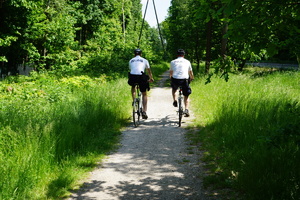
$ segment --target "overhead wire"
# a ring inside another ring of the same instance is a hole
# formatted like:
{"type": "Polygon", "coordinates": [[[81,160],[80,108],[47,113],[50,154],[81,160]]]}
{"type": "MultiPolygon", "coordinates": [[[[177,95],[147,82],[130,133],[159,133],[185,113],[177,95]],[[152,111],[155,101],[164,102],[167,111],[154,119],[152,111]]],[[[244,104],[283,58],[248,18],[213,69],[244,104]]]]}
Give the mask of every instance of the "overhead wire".
{"type": "Polygon", "coordinates": [[[144,15],[141,28],[138,41],[138,48],[140,48],[140,42],[142,34],[142,32],[144,24],[145,19],[148,6],[149,0],[147,0],[146,7],[145,8],[144,15]]]}
{"type": "Polygon", "coordinates": [[[158,28],[161,42],[163,49],[164,50],[165,50],[162,36],[160,27],[158,18],[155,4],[154,0],[153,0],[153,4],[156,17],[157,23],[158,28]]]}
{"type": "MultiPolygon", "coordinates": [[[[164,53],[166,53],[165,50],[162,36],[160,27],[157,13],[155,4],[154,0],[152,0],[155,13],[157,24],[159,32],[161,42],[164,53]]],[[[147,0],[146,6],[145,8],[144,15],[142,23],[142,25],[139,36],[138,43],[138,48],[140,48],[140,44],[143,28],[144,24],[147,11],[148,7],[149,0],[147,0]]]]}

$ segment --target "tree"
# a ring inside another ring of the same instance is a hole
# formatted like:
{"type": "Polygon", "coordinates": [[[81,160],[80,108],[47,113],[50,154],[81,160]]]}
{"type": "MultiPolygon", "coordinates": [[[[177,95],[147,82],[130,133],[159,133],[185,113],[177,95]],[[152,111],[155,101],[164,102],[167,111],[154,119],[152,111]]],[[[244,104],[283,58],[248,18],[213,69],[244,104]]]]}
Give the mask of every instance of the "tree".
{"type": "Polygon", "coordinates": [[[286,44],[292,41],[293,45],[289,45],[290,49],[293,54],[297,54],[293,47],[299,48],[297,40],[298,37],[293,37],[300,31],[295,27],[299,27],[299,16],[298,12],[300,3],[289,1],[282,2],[278,0],[262,1],[248,1],[226,0],[226,5],[228,6],[222,8],[226,14],[229,25],[227,36],[229,40],[230,49],[235,49],[230,52],[232,57],[239,61],[240,65],[239,69],[242,70],[247,59],[248,60],[255,60],[263,58],[273,57],[282,49],[287,47],[286,44]]]}
{"type": "MultiPolygon", "coordinates": [[[[92,72],[100,73],[121,72],[127,69],[125,66],[132,55],[132,50],[136,47],[142,20],[142,6],[139,0],[76,0],[72,1],[62,0],[37,0],[33,1],[29,0],[8,0],[1,1],[0,12],[0,59],[2,71],[10,71],[16,73],[16,65],[22,63],[30,63],[39,68],[69,72],[76,70],[80,72],[92,72]]],[[[142,39],[142,43],[145,53],[151,56],[155,57],[153,52],[157,46],[155,39],[154,29],[152,31],[147,23],[143,30],[144,34],[142,39]]]]}
{"type": "Polygon", "coordinates": [[[204,41],[203,37],[205,33],[205,27],[203,22],[197,16],[196,8],[199,6],[199,2],[195,0],[186,0],[182,1],[176,0],[172,0],[167,19],[162,23],[163,31],[164,35],[167,40],[167,51],[171,53],[170,57],[175,56],[177,49],[182,48],[187,52],[187,56],[191,61],[195,60],[197,64],[197,68],[199,71],[200,62],[204,49],[204,41]]]}
{"type": "Polygon", "coordinates": [[[30,7],[29,3],[25,1],[24,2],[12,1],[1,1],[0,12],[0,25],[1,29],[0,34],[0,55],[2,64],[1,65],[1,74],[6,73],[14,71],[14,70],[11,66],[19,62],[22,62],[23,58],[24,52],[21,48],[22,40],[22,36],[26,27],[27,21],[28,7],[30,7]],[[23,56],[17,56],[13,59],[11,59],[15,54],[20,54],[23,56]]]}
{"type": "Polygon", "coordinates": [[[1,47],[0,54],[5,55],[7,62],[6,66],[7,70],[12,71],[16,70],[16,65],[22,63],[35,63],[35,65],[46,66],[52,65],[54,60],[58,61],[58,63],[64,62],[65,59],[69,59],[69,56],[66,56],[69,52],[68,48],[75,44],[73,38],[74,30],[73,26],[76,21],[73,17],[69,15],[69,12],[72,8],[63,0],[50,0],[46,2],[42,1],[12,1],[4,1],[1,8],[2,12],[1,19],[3,29],[1,29],[1,35],[6,35],[8,34],[15,38],[15,42],[11,43],[4,48],[1,47]]]}
{"type": "MultiPolygon", "coordinates": [[[[292,59],[293,60],[299,59],[299,26],[299,13],[300,3],[294,0],[290,0],[283,2],[279,0],[260,1],[254,0],[243,1],[235,0],[193,0],[179,1],[173,0],[169,12],[169,16],[163,24],[167,39],[169,49],[175,49],[173,45],[180,44],[182,40],[184,45],[188,50],[190,46],[199,46],[199,42],[206,41],[206,50],[204,51],[206,55],[206,74],[209,70],[211,61],[215,61],[216,73],[222,72],[224,76],[231,67],[235,66],[234,63],[238,65],[239,71],[244,68],[246,61],[252,61],[271,58],[280,58],[286,60],[292,59]],[[194,39],[193,34],[198,33],[201,27],[206,27],[206,35],[201,34],[197,35],[201,39],[188,41],[180,37],[183,35],[188,36],[194,39]],[[186,26],[178,22],[186,24],[192,23],[195,26],[186,26]],[[191,7],[194,3],[198,7],[191,7]],[[188,4],[188,9],[183,5],[188,4]],[[191,9],[195,9],[192,14],[191,9]],[[284,57],[281,52],[285,52],[284,57]]],[[[191,60],[198,58],[204,50],[202,49],[196,54],[189,54],[191,60]]]]}

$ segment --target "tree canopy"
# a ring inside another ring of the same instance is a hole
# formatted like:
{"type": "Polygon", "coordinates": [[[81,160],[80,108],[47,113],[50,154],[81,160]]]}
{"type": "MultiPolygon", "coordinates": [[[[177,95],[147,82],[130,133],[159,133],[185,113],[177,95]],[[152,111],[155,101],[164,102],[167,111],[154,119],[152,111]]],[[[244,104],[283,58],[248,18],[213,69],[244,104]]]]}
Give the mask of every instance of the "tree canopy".
{"type": "MultiPolygon", "coordinates": [[[[5,1],[0,1],[0,65],[2,73],[16,73],[16,64],[23,64],[31,65],[38,69],[48,69],[68,72],[72,71],[101,73],[120,72],[127,70],[128,60],[133,54],[133,49],[137,47],[138,33],[140,32],[142,20],[142,6],[139,0],[76,0],[72,1],[64,0],[7,0],[5,1]]],[[[161,54],[154,54],[153,51],[157,50],[157,36],[154,30],[146,23],[143,29],[143,33],[140,45],[148,59],[154,62],[158,61],[161,54]]]]}
{"type": "MultiPolygon", "coordinates": [[[[0,65],[1,73],[17,73],[16,68],[17,64],[24,64],[33,66],[37,69],[45,69],[63,72],[79,72],[106,73],[123,72],[127,70],[127,61],[132,55],[132,50],[137,47],[140,30],[142,26],[142,6],[140,0],[71,0],[1,0],[0,5],[0,65]]],[[[246,62],[266,59],[300,62],[300,19],[299,15],[300,7],[300,2],[296,0],[270,0],[266,1],[250,0],[245,1],[235,0],[172,0],[167,19],[160,24],[169,59],[173,58],[177,49],[182,47],[187,53],[186,57],[196,64],[199,70],[201,60],[206,62],[205,72],[210,74],[210,63],[215,63],[218,71],[225,73],[233,66],[238,66],[241,71],[246,62]]],[[[146,21],[140,44],[145,56],[152,62],[159,62],[165,54],[161,44],[158,30],[149,26],[146,21]]]]}
{"type": "Polygon", "coordinates": [[[224,72],[234,62],[241,70],[247,61],[255,61],[263,59],[269,59],[285,61],[295,61],[300,59],[299,49],[300,21],[299,10],[300,12],[300,2],[295,0],[282,1],[278,0],[270,0],[266,1],[250,0],[245,1],[235,0],[172,0],[168,18],[163,22],[164,34],[168,42],[168,51],[173,53],[176,49],[183,48],[187,50],[189,59],[199,61],[201,59],[206,61],[206,71],[208,74],[211,61],[217,61],[224,72]]]}

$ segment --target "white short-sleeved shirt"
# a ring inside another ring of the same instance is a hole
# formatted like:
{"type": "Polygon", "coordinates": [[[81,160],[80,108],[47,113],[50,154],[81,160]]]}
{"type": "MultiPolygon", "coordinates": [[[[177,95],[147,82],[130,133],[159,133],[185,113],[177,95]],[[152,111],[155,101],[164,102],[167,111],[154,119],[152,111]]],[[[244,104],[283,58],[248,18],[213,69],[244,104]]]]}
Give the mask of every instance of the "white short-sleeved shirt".
{"type": "Polygon", "coordinates": [[[138,55],[138,56],[135,57],[130,60],[129,63],[130,74],[137,75],[142,75],[141,71],[142,72],[146,72],[145,71],[146,68],[150,68],[149,61],[144,58],[138,55]]]}
{"type": "Polygon", "coordinates": [[[189,71],[192,71],[192,67],[190,61],[182,57],[178,57],[178,58],[172,61],[171,60],[170,67],[170,71],[173,71],[172,77],[176,79],[188,79],[189,77],[189,71]]]}

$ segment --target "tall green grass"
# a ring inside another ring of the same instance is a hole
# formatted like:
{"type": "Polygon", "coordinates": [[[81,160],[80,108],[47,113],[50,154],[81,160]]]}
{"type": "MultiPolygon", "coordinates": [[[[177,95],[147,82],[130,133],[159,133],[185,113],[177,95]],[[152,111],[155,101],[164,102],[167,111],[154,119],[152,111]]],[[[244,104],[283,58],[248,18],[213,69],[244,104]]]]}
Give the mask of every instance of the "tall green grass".
{"type": "Polygon", "coordinates": [[[193,91],[192,100],[192,104],[198,118],[196,124],[202,128],[198,135],[207,151],[206,155],[206,159],[214,162],[213,173],[206,180],[222,180],[225,185],[235,188],[245,194],[246,199],[300,199],[300,128],[300,77],[299,72],[276,72],[270,73],[262,72],[260,73],[254,72],[238,75],[231,74],[229,82],[216,78],[206,86],[204,78],[200,78],[192,84],[193,91]]]}
{"type": "Polygon", "coordinates": [[[84,76],[57,79],[47,75],[34,75],[30,77],[16,77],[0,83],[0,169],[1,173],[0,186],[0,199],[57,199],[68,194],[68,190],[75,187],[85,173],[96,165],[97,161],[113,148],[117,142],[121,127],[127,122],[129,115],[130,103],[130,96],[126,78],[115,81],[108,81],[108,77],[91,78],[84,76]]]}
{"type": "Polygon", "coordinates": [[[160,79],[160,75],[161,75],[168,70],[169,70],[169,63],[167,62],[162,62],[162,63],[151,66],[151,69],[155,80],[159,80],[160,79]]]}

